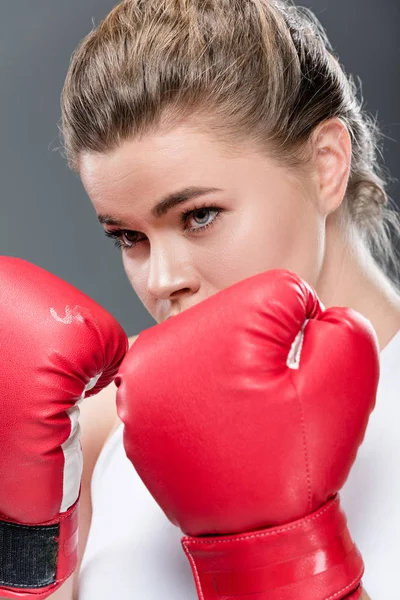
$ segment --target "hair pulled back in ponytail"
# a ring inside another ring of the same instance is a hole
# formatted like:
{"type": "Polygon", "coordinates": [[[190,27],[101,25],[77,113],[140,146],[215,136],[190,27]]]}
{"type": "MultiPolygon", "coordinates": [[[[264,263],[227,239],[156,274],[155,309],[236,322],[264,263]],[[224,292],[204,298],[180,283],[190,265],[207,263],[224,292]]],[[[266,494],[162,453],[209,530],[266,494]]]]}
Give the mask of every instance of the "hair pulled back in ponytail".
{"type": "Polygon", "coordinates": [[[390,238],[400,232],[399,221],[385,190],[388,177],[379,163],[381,136],[375,120],[364,112],[354,79],[346,74],[334,52],[322,27],[312,12],[283,0],[125,0],[113,8],[106,18],[84,38],[72,56],[61,99],[62,112],[61,127],[66,157],[71,168],[78,171],[80,153],[90,151],[104,153],[113,149],[126,139],[136,137],[193,118],[229,149],[246,141],[261,149],[273,149],[277,159],[288,165],[300,165],[305,159],[302,151],[314,128],[329,118],[338,117],[347,125],[352,141],[351,171],[343,208],[355,224],[377,260],[392,277],[398,276],[396,254],[390,238]]]}

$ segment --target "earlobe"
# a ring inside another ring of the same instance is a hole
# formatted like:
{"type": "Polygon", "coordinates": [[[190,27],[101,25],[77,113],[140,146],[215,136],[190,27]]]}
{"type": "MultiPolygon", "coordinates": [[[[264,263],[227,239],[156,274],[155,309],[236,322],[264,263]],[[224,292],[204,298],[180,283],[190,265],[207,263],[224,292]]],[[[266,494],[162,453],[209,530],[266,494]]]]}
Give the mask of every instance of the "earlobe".
{"type": "Polygon", "coordinates": [[[327,216],[339,208],[343,200],[346,190],[350,172],[351,158],[351,140],[349,132],[343,121],[338,118],[333,118],[321,124],[314,133],[314,157],[317,179],[318,177],[318,197],[319,207],[322,213],[327,216]]]}

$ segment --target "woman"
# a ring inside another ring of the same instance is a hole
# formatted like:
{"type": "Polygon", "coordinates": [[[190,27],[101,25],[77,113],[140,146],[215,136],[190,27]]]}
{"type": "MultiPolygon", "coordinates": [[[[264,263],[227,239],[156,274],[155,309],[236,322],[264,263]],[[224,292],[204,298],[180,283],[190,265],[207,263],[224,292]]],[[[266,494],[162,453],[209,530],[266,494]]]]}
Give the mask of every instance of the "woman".
{"type": "MultiPolygon", "coordinates": [[[[392,598],[396,588],[395,557],[400,554],[400,521],[396,514],[400,491],[400,480],[396,471],[398,397],[400,365],[400,296],[396,281],[396,256],[390,244],[389,226],[399,233],[396,215],[389,209],[384,180],[377,162],[377,129],[361,108],[352,79],[346,76],[314,15],[282,1],[262,0],[128,0],[117,5],[104,21],[85,38],[73,56],[62,95],[62,130],[69,166],[78,172],[106,233],[122,250],[123,266],[135,292],[158,323],[183,311],[229,285],[275,267],[294,271],[315,288],[325,306],[350,306],[369,318],[376,330],[381,350],[381,380],[376,407],[364,442],[341,497],[351,532],[365,560],[364,587],[374,600],[392,598]]],[[[167,522],[126,459],[122,444],[122,428],[114,411],[115,388],[100,394],[106,410],[99,416],[99,398],[82,406],[82,444],[85,457],[80,537],[81,571],[75,577],[75,596],[81,600],[109,598],[197,598],[193,581],[179,544],[180,532],[167,522]]]]}

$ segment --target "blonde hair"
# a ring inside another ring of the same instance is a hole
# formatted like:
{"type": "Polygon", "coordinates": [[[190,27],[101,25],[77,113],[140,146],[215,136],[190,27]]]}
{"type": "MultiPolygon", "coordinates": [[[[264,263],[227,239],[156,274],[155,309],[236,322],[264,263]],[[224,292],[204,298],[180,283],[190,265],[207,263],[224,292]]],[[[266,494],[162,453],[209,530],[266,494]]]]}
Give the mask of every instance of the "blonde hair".
{"type": "Polygon", "coordinates": [[[61,131],[66,158],[71,169],[79,171],[79,158],[82,152],[107,153],[128,138],[143,136],[160,128],[195,119],[229,150],[247,142],[262,150],[273,150],[275,158],[290,166],[300,166],[305,159],[305,143],[316,126],[329,118],[338,117],[347,125],[352,141],[351,170],[343,208],[356,225],[378,263],[385,268],[390,276],[398,276],[396,254],[390,235],[400,233],[399,220],[384,189],[389,176],[379,163],[381,136],[375,120],[364,112],[354,79],[346,74],[334,52],[322,27],[312,12],[283,0],[125,0],[113,8],[106,18],[83,39],[72,56],[61,98],[61,131]]]}

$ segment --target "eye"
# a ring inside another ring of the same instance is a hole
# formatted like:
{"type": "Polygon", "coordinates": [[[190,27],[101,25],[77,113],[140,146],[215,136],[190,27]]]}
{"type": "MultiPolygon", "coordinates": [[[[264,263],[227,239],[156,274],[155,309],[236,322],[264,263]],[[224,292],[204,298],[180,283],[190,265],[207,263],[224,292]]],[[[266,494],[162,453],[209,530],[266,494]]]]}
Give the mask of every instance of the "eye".
{"type": "Polygon", "coordinates": [[[139,232],[128,230],[117,230],[109,231],[105,230],[106,237],[113,239],[116,247],[120,249],[127,250],[133,248],[137,243],[141,241],[139,232]]]}
{"type": "Polygon", "coordinates": [[[203,227],[209,223],[211,216],[211,222],[215,217],[215,213],[218,212],[214,209],[204,208],[200,208],[202,209],[197,209],[193,211],[191,218],[189,221],[192,219],[201,227],[203,227]]]}
{"type": "Polygon", "coordinates": [[[130,247],[134,246],[139,240],[140,237],[138,233],[139,232],[127,230],[122,230],[121,232],[121,236],[120,238],[124,245],[130,247]]]}
{"type": "Polygon", "coordinates": [[[182,213],[182,220],[185,225],[194,222],[196,226],[189,227],[185,230],[190,233],[199,233],[214,224],[218,217],[222,214],[223,210],[216,206],[208,206],[204,205],[204,206],[186,211],[182,213]]]}
{"type": "MultiPolygon", "coordinates": [[[[184,233],[195,234],[199,234],[203,232],[208,228],[214,225],[218,218],[223,214],[225,210],[215,205],[204,205],[181,213],[180,220],[184,228],[184,233]],[[194,221],[194,227],[186,226],[192,221],[194,221]]],[[[147,239],[143,234],[133,230],[117,229],[109,231],[104,231],[106,237],[113,239],[115,246],[123,251],[128,251],[134,248],[141,242],[147,239]]]]}

